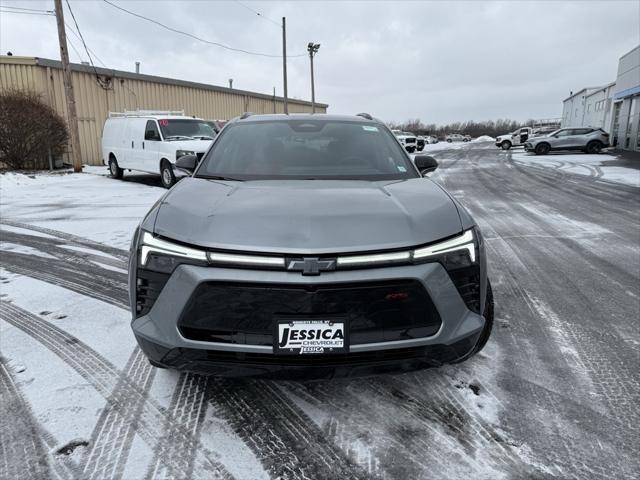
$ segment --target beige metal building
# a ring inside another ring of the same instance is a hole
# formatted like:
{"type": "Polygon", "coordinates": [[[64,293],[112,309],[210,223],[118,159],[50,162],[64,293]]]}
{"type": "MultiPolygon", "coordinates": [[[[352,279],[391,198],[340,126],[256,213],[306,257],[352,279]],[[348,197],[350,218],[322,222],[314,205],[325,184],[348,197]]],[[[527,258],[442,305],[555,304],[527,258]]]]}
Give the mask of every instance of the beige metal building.
{"type": "MultiPolygon", "coordinates": [[[[128,110],[184,110],[185,114],[207,119],[230,119],[246,111],[257,113],[283,113],[283,98],[275,96],[211,85],[115,70],[96,68],[82,64],[72,64],[72,74],[79,124],[81,150],[83,163],[94,165],[102,164],[100,144],[103,125],[110,111],[121,112],[128,110]]],[[[29,89],[41,94],[43,99],[66,119],[67,112],[60,61],[33,57],[0,56],[0,90],[12,88],[29,89]]],[[[289,113],[300,113],[311,112],[311,102],[288,99],[289,113]]],[[[316,103],[316,112],[325,113],[328,105],[316,103]]]]}

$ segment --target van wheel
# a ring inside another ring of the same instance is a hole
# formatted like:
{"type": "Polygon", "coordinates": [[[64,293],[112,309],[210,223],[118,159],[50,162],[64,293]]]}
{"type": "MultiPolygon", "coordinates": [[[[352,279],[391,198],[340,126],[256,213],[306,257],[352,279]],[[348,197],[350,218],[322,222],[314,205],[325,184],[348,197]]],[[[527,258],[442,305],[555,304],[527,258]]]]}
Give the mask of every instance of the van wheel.
{"type": "Polygon", "coordinates": [[[171,188],[176,182],[175,176],[173,172],[173,168],[170,162],[166,160],[162,160],[160,168],[160,172],[162,185],[166,188],[171,188]]]}
{"type": "Polygon", "coordinates": [[[501,144],[501,148],[504,150],[508,150],[510,149],[512,145],[511,142],[504,140],[501,144]]]}
{"type": "Polygon", "coordinates": [[[597,141],[593,141],[588,143],[586,148],[586,152],[590,154],[597,154],[601,152],[602,146],[601,142],[597,141]]]}
{"type": "Polygon", "coordinates": [[[550,150],[550,145],[546,143],[539,143],[535,148],[535,153],[538,155],[546,155],[550,150]]]}
{"type": "Polygon", "coordinates": [[[112,155],[109,160],[109,168],[111,176],[116,179],[121,179],[123,176],[123,169],[121,169],[118,165],[116,158],[112,155]]]}

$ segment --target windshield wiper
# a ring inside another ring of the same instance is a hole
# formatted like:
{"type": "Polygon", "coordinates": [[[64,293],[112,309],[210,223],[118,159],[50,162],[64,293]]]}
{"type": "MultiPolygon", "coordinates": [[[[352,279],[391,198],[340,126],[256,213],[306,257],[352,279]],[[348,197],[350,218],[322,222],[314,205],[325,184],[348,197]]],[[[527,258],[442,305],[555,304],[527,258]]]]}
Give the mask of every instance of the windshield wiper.
{"type": "Polygon", "coordinates": [[[213,180],[217,180],[236,181],[245,181],[240,179],[222,176],[208,175],[204,175],[200,174],[195,178],[201,178],[213,180]]]}
{"type": "Polygon", "coordinates": [[[209,140],[214,140],[214,138],[210,136],[193,136],[192,139],[209,140]]]}
{"type": "Polygon", "coordinates": [[[184,139],[191,139],[193,138],[188,136],[182,135],[173,135],[171,136],[165,137],[165,140],[169,140],[184,139]]]}

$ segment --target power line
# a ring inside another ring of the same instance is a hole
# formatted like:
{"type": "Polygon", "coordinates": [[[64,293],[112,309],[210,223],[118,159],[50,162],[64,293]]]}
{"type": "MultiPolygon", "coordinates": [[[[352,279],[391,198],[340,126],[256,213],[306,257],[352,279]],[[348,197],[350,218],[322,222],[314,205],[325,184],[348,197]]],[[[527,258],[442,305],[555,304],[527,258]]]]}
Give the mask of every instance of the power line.
{"type": "Polygon", "coordinates": [[[103,89],[107,89],[108,87],[103,81],[100,77],[98,73],[94,64],[93,59],[90,53],[80,29],[72,9],[69,0],[65,0],[68,8],[71,15],[76,28],[78,34],[86,52],[90,63],[96,77],[97,82],[103,89]]]}
{"type": "MultiPolygon", "coordinates": [[[[0,10],[1,13],[20,14],[26,15],[47,16],[55,16],[55,14],[51,13],[44,13],[34,12],[22,11],[4,10],[0,10]]],[[[2,8],[4,8],[4,6],[0,6],[2,8]]]]}
{"type": "MultiPolygon", "coordinates": [[[[275,55],[263,53],[249,51],[242,49],[231,47],[230,46],[204,39],[195,35],[166,25],[158,21],[128,10],[107,0],[102,0],[106,3],[113,7],[136,17],[155,24],[167,30],[186,36],[204,43],[220,47],[232,51],[239,52],[251,55],[273,58],[281,58],[281,55],[275,55]]],[[[299,55],[294,55],[291,57],[297,57],[306,56],[306,54],[299,55]]]]}
{"type": "MultiPolygon", "coordinates": [[[[104,68],[108,68],[106,64],[97,56],[93,50],[87,47],[89,51],[93,56],[104,68]]],[[[65,20],[65,25],[68,31],[74,35],[78,40],[81,40],[80,36],[73,29],[65,20]]]]}
{"type": "Polygon", "coordinates": [[[278,22],[266,16],[250,7],[239,0],[233,0],[237,3],[258,16],[274,24],[280,28],[283,26],[278,22]]]}
{"type": "Polygon", "coordinates": [[[0,5],[0,7],[8,9],[19,10],[29,11],[34,12],[43,12],[51,14],[55,14],[53,10],[35,9],[22,7],[18,7],[5,5],[0,5]]]}

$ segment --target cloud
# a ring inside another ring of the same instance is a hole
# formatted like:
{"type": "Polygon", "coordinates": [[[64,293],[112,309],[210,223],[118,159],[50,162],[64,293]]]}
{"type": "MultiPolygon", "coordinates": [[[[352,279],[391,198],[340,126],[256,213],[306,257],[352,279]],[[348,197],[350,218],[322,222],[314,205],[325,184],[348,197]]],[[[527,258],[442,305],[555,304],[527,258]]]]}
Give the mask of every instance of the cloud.
{"type": "MultiPolygon", "coordinates": [[[[419,117],[427,123],[505,117],[520,119],[560,116],[563,98],[582,87],[607,83],[615,79],[618,58],[640,42],[640,3],[633,1],[608,2],[606,8],[599,2],[554,1],[486,2],[247,2],[249,7],[278,22],[287,16],[289,54],[304,54],[309,41],[322,44],[315,61],[317,100],[328,103],[333,113],[369,112],[385,120],[396,121],[419,117]],[[615,12],[615,19],[606,20],[602,11],[615,12]]],[[[278,94],[282,93],[281,59],[250,56],[208,45],[168,31],[117,10],[103,2],[70,1],[88,45],[111,68],[133,70],[135,61],[141,61],[143,73],[223,85],[232,77],[236,88],[271,93],[274,85],[278,94]]],[[[239,48],[279,55],[282,47],[280,27],[256,15],[237,2],[129,1],[113,0],[128,9],[205,38],[239,48]]],[[[54,18],[0,13],[0,49],[19,55],[59,58],[54,18]]],[[[310,98],[309,60],[305,56],[288,60],[290,97],[310,98]]],[[[2,5],[52,9],[51,1],[2,1],[2,5]]],[[[82,53],[80,42],[69,36],[82,53]]],[[[66,23],[73,24],[67,12],[66,23]]],[[[72,61],[79,60],[72,50],[72,61]]]]}

